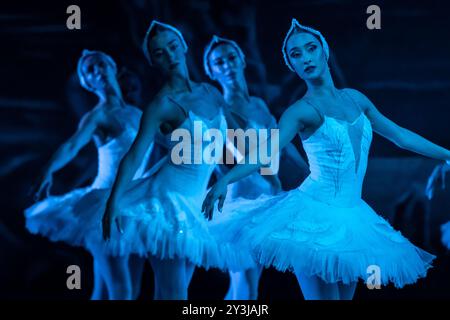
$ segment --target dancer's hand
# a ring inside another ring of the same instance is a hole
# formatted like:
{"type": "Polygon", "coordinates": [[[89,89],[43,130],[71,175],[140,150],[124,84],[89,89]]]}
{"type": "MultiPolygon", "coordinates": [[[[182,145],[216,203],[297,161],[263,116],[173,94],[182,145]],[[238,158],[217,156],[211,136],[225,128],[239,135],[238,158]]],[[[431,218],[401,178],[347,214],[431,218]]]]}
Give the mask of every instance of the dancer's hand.
{"type": "Polygon", "coordinates": [[[103,216],[102,221],[103,238],[106,242],[110,239],[111,233],[111,227],[114,222],[115,222],[119,232],[123,235],[122,222],[121,215],[117,214],[118,211],[115,206],[110,202],[112,201],[108,201],[105,212],[103,216]]]}
{"type": "Polygon", "coordinates": [[[281,183],[279,179],[274,179],[271,185],[272,185],[272,190],[274,194],[276,194],[282,191],[283,191],[281,183]]]}
{"type": "Polygon", "coordinates": [[[215,201],[219,199],[218,208],[221,213],[226,196],[227,192],[227,184],[221,179],[212,187],[206,196],[203,202],[202,207],[202,211],[205,215],[208,220],[211,220],[213,215],[215,201]]]}
{"type": "Polygon", "coordinates": [[[441,226],[441,239],[442,243],[446,246],[449,246],[450,242],[450,221],[449,221],[442,225],[441,226]]]}
{"type": "Polygon", "coordinates": [[[425,193],[428,198],[428,199],[432,199],[433,195],[434,195],[434,191],[438,184],[441,184],[441,188],[445,190],[445,182],[446,174],[450,169],[450,165],[448,160],[446,163],[436,166],[433,171],[428,180],[425,193]]]}
{"type": "Polygon", "coordinates": [[[35,195],[33,197],[35,201],[38,201],[42,199],[45,194],[45,198],[50,196],[50,192],[52,185],[53,181],[53,177],[52,173],[48,173],[46,172],[37,180],[40,182],[39,187],[36,183],[29,192],[35,195]]]}

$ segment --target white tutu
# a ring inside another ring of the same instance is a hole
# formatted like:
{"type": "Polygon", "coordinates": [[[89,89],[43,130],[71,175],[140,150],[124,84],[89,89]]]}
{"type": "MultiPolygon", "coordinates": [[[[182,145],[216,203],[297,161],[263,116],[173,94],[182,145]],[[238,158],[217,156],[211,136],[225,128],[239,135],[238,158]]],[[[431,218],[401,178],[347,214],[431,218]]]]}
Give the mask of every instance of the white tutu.
{"type": "MultiPolygon", "coordinates": [[[[109,188],[114,181],[120,161],[132,143],[136,135],[142,111],[134,107],[128,106],[117,111],[116,118],[125,129],[119,136],[111,140],[98,148],[98,173],[92,185],[88,187],[76,189],[63,195],[55,196],[51,196],[36,203],[25,210],[25,221],[26,227],[31,233],[43,235],[53,241],[62,241],[74,246],[86,246],[86,239],[88,227],[92,223],[92,219],[96,219],[100,213],[96,211],[98,207],[97,203],[92,203],[90,194],[99,188],[109,188]]],[[[152,148],[150,148],[142,165],[136,174],[136,178],[142,175],[149,155],[152,148]]]]}
{"type": "Polygon", "coordinates": [[[393,283],[397,288],[412,283],[425,276],[434,256],[416,247],[378,215],[361,198],[361,188],[367,165],[368,152],[372,136],[370,121],[362,114],[355,121],[351,123],[324,116],[323,124],[315,133],[303,142],[309,161],[311,173],[299,188],[273,196],[263,195],[255,200],[237,199],[224,205],[223,214],[217,213],[210,225],[211,230],[219,243],[230,248],[231,255],[226,257],[227,265],[232,270],[243,269],[235,257],[236,252],[249,251],[260,264],[274,267],[281,271],[289,270],[302,273],[309,276],[315,275],[330,283],[341,281],[347,284],[360,279],[367,280],[369,266],[379,266],[381,284],[393,283]]]}

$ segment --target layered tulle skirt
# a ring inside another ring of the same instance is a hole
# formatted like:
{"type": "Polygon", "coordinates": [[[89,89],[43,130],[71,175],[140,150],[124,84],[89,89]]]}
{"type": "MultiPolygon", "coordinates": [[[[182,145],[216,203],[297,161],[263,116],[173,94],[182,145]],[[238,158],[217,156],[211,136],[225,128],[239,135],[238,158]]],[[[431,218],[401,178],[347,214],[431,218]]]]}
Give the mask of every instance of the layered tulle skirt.
{"type": "Polygon", "coordinates": [[[53,241],[63,241],[75,246],[81,246],[84,241],[84,233],[79,232],[77,215],[73,214],[75,205],[87,194],[93,189],[88,187],[73,190],[72,192],[59,196],[51,196],[33,205],[25,210],[25,225],[29,232],[42,235],[53,241]]]}
{"type": "Polygon", "coordinates": [[[186,259],[198,266],[223,268],[225,265],[224,256],[233,256],[237,264],[248,266],[254,265],[252,257],[246,252],[235,252],[234,248],[221,246],[210,233],[207,220],[201,212],[201,206],[205,191],[195,192],[191,183],[190,191],[186,191],[187,185],[181,185],[178,192],[169,186],[171,182],[155,175],[148,178],[135,180],[129,184],[120,201],[119,209],[124,233],[119,232],[114,222],[111,228],[111,239],[105,243],[102,234],[102,219],[111,189],[94,189],[90,188],[78,189],[61,196],[52,196],[32,206],[25,211],[27,229],[34,234],[40,234],[54,241],[62,241],[73,246],[81,246],[95,253],[101,250],[104,255],[123,256],[130,254],[138,254],[145,257],[154,256],[160,259],[186,259]]]}
{"type": "Polygon", "coordinates": [[[382,285],[391,282],[398,288],[411,283],[425,276],[434,256],[413,245],[399,232],[395,230],[367,204],[362,200],[350,207],[342,207],[320,201],[299,189],[295,189],[273,196],[263,195],[255,200],[237,199],[226,203],[222,213],[217,213],[210,225],[211,233],[215,235],[216,241],[226,248],[232,254],[224,257],[228,268],[235,271],[245,268],[233,252],[240,251],[247,251],[251,253],[255,261],[267,267],[272,266],[283,272],[287,270],[303,273],[308,276],[317,276],[329,283],[341,282],[348,283],[361,279],[366,280],[373,270],[380,270],[379,279],[382,285]]]}

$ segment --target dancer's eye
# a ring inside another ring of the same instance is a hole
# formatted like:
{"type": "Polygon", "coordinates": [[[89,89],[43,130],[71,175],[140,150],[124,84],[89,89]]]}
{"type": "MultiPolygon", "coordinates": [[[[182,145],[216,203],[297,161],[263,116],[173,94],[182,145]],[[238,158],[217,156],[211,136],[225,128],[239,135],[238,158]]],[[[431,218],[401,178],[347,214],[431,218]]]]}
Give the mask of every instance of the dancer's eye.
{"type": "Polygon", "coordinates": [[[223,60],[215,60],[214,65],[217,66],[222,66],[223,64],[223,60]]]}
{"type": "Polygon", "coordinates": [[[290,58],[298,58],[302,55],[298,52],[291,52],[290,56],[292,57],[290,58]]]}
{"type": "Polygon", "coordinates": [[[229,58],[230,61],[233,61],[237,58],[236,55],[230,55],[229,58]]]}
{"type": "Polygon", "coordinates": [[[309,47],[308,50],[309,52],[313,52],[317,47],[313,45],[309,47]]]}
{"type": "Polygon", "coordinates": [[[175,51],[178,47],[178,45],[177,44],[174,44],[170,45],[169,49],[170,47],[170,50],[175,51]]]}
{"type": "Polygon", "coordinates": [[[162,52],[161,51],[158,51],[154,52],[153,56],[154,54],[154,57],[159,58],[162,56],[162,52]]]}

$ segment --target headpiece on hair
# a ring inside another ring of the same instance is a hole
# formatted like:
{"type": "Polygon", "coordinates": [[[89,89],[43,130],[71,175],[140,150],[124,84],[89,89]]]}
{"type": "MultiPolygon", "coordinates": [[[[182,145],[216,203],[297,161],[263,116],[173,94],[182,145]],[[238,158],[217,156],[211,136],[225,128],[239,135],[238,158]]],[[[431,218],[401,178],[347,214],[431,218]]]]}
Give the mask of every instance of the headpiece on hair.
{"type": "Polygon", "coordinates": [[[163,23],[156,20],[153,20],[150,25],[148,29],[144,38],[143,44],[143,48],[144,54],[146,57],[150,65],[153,65],[151,58],[150,52],[148,48],[149,36],[152,31],[155,27],[160,27],[174,32],[179,38],[182,44],[185,53],[186,52],[187,52],[188,47],[181,32],[179,30],[172,26],[168,24],[163,23]]]}
{"type": "Polygon", "coordinates": [[[77,66],[77,72],[80,82],[81,86],[89,91],[95,91],[86,83],[85,78],[82,69],[83,64],[86,59],[87,58],[91,56],[96,56],[96,55],[100,56],[106,60],[113,68],[115,73],[117,73],[117,66],[113,59],[107,54],[101,51],[93,50],[93,51],[85,49],[82,52],[82,56],[79,58],[77,66]]]}
{"type": "Polygon", "coordinates": [[[318,31],[310,27],[302,25],[294,18],[293,17],[291,24],[291,26],[283,41],[282,51],[285,63],[291,71],[295,72],[294,68],[292,66],[289,61],[288,54],[286,51],[287,42],[292,33],[297,29],[300,29],[310,33],[318,37],[319,38],[323,48],[326,59],[327,61],[329,58],[329,47],[325,39],[322,34],[318,31]]]}
{"type": "Polygon", "coordinates": [[[213,48],[220,44],[228,44],[232,46],[236,51],[238,55],[243,62],[245,62],[245,56],[238,44],[235,41],[224,38],[214,35],[211,40],[206,47],[204,51],[203,59],[204,69],[206,74],[212,79],[212,74],[208,59],[211,52],[213,48]]]}

